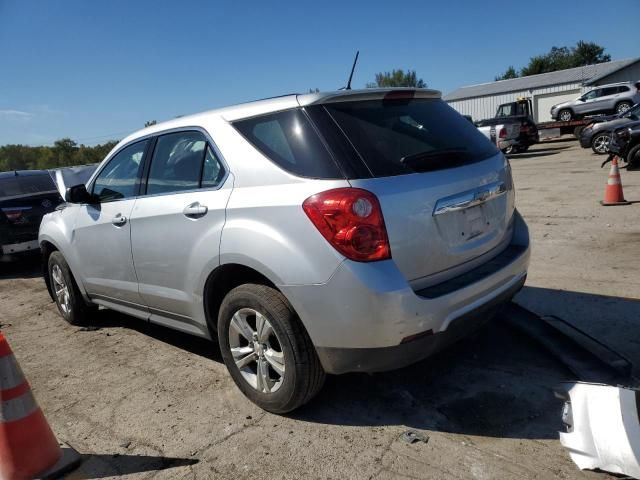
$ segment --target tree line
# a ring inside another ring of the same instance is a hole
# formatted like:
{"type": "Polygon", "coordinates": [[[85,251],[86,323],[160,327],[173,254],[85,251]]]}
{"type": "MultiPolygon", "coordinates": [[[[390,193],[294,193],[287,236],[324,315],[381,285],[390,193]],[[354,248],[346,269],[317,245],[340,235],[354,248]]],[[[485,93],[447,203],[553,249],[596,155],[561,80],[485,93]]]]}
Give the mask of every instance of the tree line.
{"type": "Polygon", "coordinates": [[[96,163],[100,162],[117,143],[116,140],[93,146],[81,145],[69,138],[64,138],[54,142],[54,146],[39,146],[35,147],[24,145],[8,145],[0,146],[0,171],[42,169],[48,169],[66,166],[72,166],[96,163]]]}
{"type": "Polygon", "coordinates": [[[529,63],[518,71],[511,64],[505,72],[495,77],[496,81],[539,74],[611,61],[610,55],[604,53],[605,48],[595,43],[580,40],[575,46],[552,47],[550,51],[544,54],[534,56],[529,59],[529,63]]]}

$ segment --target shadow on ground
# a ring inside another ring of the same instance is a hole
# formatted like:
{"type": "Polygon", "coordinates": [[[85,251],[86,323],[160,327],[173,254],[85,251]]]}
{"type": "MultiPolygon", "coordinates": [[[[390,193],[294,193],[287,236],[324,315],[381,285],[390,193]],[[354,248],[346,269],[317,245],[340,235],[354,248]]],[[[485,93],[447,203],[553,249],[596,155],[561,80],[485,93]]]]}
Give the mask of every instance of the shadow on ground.
{"type": "Polygon", "coordinates": [[[198,459],[172,458],[161,456],[129,455],[83,454],[81,457],[81,463],[77,470],[65,477],[69,480],[80,480],[120,476],[138,473],[153,472],[173,468],[193,465],[198,463],[198,459]]]}
{"type": "MultiPolygon", "coordinates": [[[[516,302],[526,308],[540,315],[557,315],[601,341],[628,358],[636,367],[640,365],[640,300],[627,298],[553,289],[534,287],[526,287],[516,296],[516,302]]],[[[640,238],[640,234],[632,234],[628,237],[630,242],[637,242],[640,238]]]]}
{"type": "Polygon", "coordinates": [[[41,263],[39,255],[27,255],[29,256],[18,257],[17,259],[5,262],[0,262],[0,279],[19,279],[34,278],[42,276],[41,263]]]}
{"type": "MultiPolygon", "coordinates": [[[[370,375],[354,374],[328,377],[324,388],[315,400],[293,413],[290,417],[306,422],[345,425],[367,425],[376,426],[395,425],[461,434],[505,438],[556,439],[561,426],[560,415],[562,402],[554,397],[553,390],[560,382],[574,379],[569,371],[534,341],[497,320],[485,326],[477,333],[433,357],[401,370],[370,375]]],[[[571,312],[580,311],[583,324],[573,322],[596,337],[602,339],[615,349],[620,336],[611,335],[611,330],[624,325],[627,351],[636,338],[640,346],[640,302],[616,297],[608,297],[556,290],[525,287],[517,301],[538,314],[554,314],[571,321],[571,312]],[[614,323],[597,315],[599,311],[613,311],[626,318],[636,318],[636,323],[614,323]],[[552,305],[563,306],[564,310],[547,308],[552,305]]],[[[78,334],[96,329],[129,328],[155,339],[214,361],[222,362],[217,343],[175,331],[108,310],[100,310],[91,325],[77,330],[78,334]]],[[[132,470],[138,465],[157,465],[164,460],[143,459],[132,457],[118,457],[121,465],[132,470]]],[[[33,265],[24,271],[14,270],[15,278],[28,273],[33,265]]]]}

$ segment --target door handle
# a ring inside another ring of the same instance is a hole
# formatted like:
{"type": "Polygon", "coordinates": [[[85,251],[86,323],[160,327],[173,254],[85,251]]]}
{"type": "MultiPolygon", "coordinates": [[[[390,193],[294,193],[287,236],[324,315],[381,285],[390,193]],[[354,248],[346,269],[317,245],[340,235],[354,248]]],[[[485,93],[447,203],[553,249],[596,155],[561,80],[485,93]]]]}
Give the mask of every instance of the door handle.
{"type": "Polygon", "coordinates": [[[208,212],[208,208],[206,205],[202,205],[198,202],[194,202],[184,208],[183,213],[186,217],[191,218],[198,218],[204,216],[208,212]]]}
{"type": "Polygon", "coordinates": [[[118,213],[112,220],[112,224],[116,226],[120,226],[124,225],[127,221],[127,220],[126,216],[121,215],[123,214],[118,213]]]}

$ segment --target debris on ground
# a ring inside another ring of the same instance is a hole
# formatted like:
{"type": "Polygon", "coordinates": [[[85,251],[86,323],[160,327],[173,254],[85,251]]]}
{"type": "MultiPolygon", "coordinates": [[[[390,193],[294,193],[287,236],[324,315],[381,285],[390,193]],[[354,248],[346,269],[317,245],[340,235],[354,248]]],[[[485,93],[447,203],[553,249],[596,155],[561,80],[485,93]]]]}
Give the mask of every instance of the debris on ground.
{"type": "Polygon", "coordinates": [[[401,440],[409,444],[413,444],[419,442],[428,443],[429,439],[429,436],[412,430],[408,430],[403,433],[400,437],[401,440]]]}
{"type": "Polygon", "coordinates": [[[568,431],[560,433],[560,443],[568,449],[572,460],[581,469],[600,470],[640,478],[640,390],[600,384],[578,382],[561,384],[563,391],[557,394],[565,400],[562,419],[568,431]]]}

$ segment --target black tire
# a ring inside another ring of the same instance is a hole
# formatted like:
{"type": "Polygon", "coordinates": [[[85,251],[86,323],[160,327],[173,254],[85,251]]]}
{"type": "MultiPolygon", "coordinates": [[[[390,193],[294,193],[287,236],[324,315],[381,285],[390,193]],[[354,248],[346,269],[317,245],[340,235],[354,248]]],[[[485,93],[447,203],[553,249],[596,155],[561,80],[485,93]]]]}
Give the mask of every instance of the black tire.
{"type": "Polygon", "coordinates": [[[221,354],[231,376],[238,387],[248,399],[263,409],[273,413],[281,414],[289,412],[310,401],[320,390],[324,384],[325,374],[311,340],[292,307],[283,295],[275,289],[264,285],[246,284],[232,289],[223,300],[218,317],[218,337],[221,354]],[[246,309],[254,310],[263,316],[270,324],[277,337],[277,341],[284,356],[284,373],[281,384],[277,390],[272,392],[260,391],[249,383],[237,365],[231,352],[230,333],[230,325],[233,317],[236,313],[246,309]]]}
{"type": "Polygon", "coordinates": [[[625,101],[618,103],[615,108],[615,113],[618,114],[622,113],[627,111],[633,106],[631,102],[625,101]]]}
{"type": "Polygon", "coordinates": [[[627,166],[627,170],[635,170],[640,169],[640,143],[630,149],[626,157],[627,166]]]}
{"type": "Polygon", "coordinates": [[[611,133],[607,132],[602,132],[594,135],[591,141],[591,147],[594,153],[601,155],[607,154],[609,151],[609,145],[611,133]]]}
{"type": "Polygon", "coordinates": [[[59,251],[53,251],[49,257],[48,262],[48,272],[54,299],[61,315],[69,324],[78,326],[89,323],[91,319],[98,309],[96,305],[87,305],[78,288],[74,278],[64,257],[59,251]],[[54,276],[54,269],[60,269],[55,272],[57,277],[58,271],[67,290],[63,295],[68,295],[68,301],[62,300],[60,296],[56,295],[57,287],[61,287],[54,276]]]}
{"type": "Polygon", "coordinates": [[[562,109],[558,114],[558,120],[561,121],[571,121],[573,118],[573,112],[569,109],[562,109]]]}

